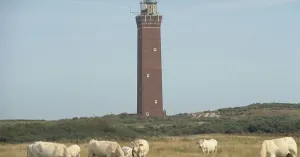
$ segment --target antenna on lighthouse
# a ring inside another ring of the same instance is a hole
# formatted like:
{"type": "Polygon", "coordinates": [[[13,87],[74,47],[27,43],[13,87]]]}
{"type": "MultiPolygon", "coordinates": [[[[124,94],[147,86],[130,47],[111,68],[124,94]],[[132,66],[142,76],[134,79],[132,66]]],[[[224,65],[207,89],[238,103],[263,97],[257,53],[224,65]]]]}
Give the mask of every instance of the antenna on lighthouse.
{"type": "Polygon", "coordinates": [[[130,7],[130,13],[133,14],[138,15],[140,13],[138,12],[133,12],[131,8],[131,4],[130,7]]]}
{"type": "MultiPolygon", "coordinates": [[[[133,14],[138,15],[139,13],[139,11],[132,11],[131,6],[130,4],[130,13],[133,14]]],[[[140,2],[141,4],[143,0],[140,0],[140,2]]]]}

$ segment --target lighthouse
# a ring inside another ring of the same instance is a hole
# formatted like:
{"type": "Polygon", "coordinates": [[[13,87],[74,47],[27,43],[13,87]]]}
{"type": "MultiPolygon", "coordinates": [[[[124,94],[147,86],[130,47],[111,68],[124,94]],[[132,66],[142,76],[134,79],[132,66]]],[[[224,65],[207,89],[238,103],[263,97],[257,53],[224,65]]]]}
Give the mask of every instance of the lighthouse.
{"type": "Polygon", "coordinates": [[[157,8],[157,4],[158,4],[156,0],[144,0],[140,2],[140,9],[139,13],[136,17],[137,31],[137,114],[148,117],[163,117],[164,115],[163,109],[162,74],[161,46],[161,29],[162,17],[159,13],[157,8]]]}

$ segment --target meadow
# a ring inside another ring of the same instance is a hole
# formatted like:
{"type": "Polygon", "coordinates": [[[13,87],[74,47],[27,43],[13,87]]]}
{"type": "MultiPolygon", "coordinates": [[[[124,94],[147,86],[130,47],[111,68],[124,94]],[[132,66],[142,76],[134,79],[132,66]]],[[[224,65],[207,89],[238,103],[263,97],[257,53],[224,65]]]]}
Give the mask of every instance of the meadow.
{"type": "MultiPolygon", "coordinates": [[[[218,142],[218,150],[217,154],[210,154],[211,157],[217,156],[222,157],[257,157],[260,149],[260,146],[263,140],[267,139],[278,138],[275,136],[246,136],[236,135],[214,134],[210,134],[206,135],[199,135],[176,137],[152,138],[144,138],[149,141],[150,147],[150,151],[147,157],[202,157],[206,156],[197,145],[195,142],[200,138],[215,138],[218,142]]],[[[0,157],[26,157],[26,146],[30,143],[24,143],[20,144],[0,144],[0,157]]],[[[87,157],[87,146],[88,140],[78,143],[81,148],[81,157],[87,157]]],[[[131,146],[130,143],[132,141],[118,141],[121,146],[131,146]]],[[[293,137],[296,141],[299,149],[300,138],[293,137]]],[[[65,142],[60,141],[67,146],[69,146],[73,143],[65,142]]]]}

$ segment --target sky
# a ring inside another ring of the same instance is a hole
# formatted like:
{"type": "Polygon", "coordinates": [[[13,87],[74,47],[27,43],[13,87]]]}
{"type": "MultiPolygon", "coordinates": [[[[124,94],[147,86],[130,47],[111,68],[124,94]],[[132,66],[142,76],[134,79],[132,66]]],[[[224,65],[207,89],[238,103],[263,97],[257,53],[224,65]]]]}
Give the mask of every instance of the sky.
{"type": "MultiPolygon", "coordinates": [[[[135,14],[129,11],[137,12],[139,8],[139,0],[19,0],[1,0],[0,5],[0,119],[42,119],[51,120],[76,117],[102,116],[106,114],[136,113],[137,49],[135,14]]],[[[187,112],[194,112],[229,107],[243,106],[253,103],[276,102],[299,103],[300,75],[300,0],[192,0],[186,1],[172,0],[159,0],[158,9],[163,18],[161,30],[162,42],[163,94],[164,108],[169,115],[187,112]]]]}

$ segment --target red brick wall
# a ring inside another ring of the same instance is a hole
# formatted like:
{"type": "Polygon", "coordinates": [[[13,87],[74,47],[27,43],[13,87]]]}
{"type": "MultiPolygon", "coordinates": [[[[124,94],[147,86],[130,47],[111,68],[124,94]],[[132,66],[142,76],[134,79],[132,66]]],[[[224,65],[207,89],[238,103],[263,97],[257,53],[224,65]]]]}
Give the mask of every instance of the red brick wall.
{"type": "Polygon", "coordinates": [[[137,16],[136,19],[138,32],[137,30],[137,34],[138,44],[137,51],[138,49],[137,56],[138,63],[137,68],[137,113],[141,115],[146,116],[147,111],[149,114],[149,116],[155,116],[162,117],[164,116],[163,109],[162,83],[162,75],[161,52],[161,30],[160,28],[161,24],[162,16],[137,16]]]}

